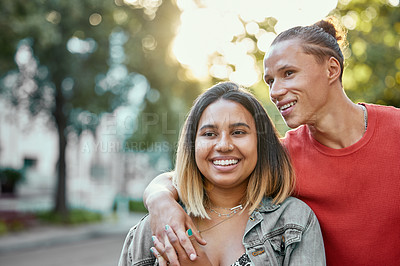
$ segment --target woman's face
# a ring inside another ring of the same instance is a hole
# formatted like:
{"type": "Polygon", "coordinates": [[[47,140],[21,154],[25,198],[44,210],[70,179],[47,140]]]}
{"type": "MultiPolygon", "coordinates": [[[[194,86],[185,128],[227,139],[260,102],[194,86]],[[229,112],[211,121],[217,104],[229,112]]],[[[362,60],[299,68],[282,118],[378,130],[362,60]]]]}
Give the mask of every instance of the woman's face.
{"type": "Polygon", "coordinates": [[[205,178],[210,183],[215,187],[224,188],[229,188],[241,186],[246,187],[249,176],[255,168],[257,161],[257,135],[255,122],[251,114],[241,105],[233,101],[219,100],[206,107],[199,121],[195,144],[195,158],[198,168],[205,178]]]}
{"type": "Polygon", "coordinates": [[[329,74],[327,61],[322,63],[318,63],[314,55],[305,53],[300,45],[300,41],[295,39],[284,41],[274,44],[266,54],[264,58],[264,80],[269,86],[271,99],[275,104],[288,126],[292,128],[295,128],[303,124],[315,124],[318,117],[321,117],[324,108],[329,101],[329,81],[328,76],[329,74]]]}

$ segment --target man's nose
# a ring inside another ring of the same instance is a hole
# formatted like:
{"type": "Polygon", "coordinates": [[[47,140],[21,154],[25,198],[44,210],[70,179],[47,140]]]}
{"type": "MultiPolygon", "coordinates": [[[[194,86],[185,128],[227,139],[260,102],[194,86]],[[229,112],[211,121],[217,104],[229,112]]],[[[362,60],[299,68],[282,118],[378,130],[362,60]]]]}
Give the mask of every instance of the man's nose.
{"type": "Polygon", "coordinates": [[[275,103],[280,100],[281,97],[287,93],[287,91],[283,85],[282,87],[282,85],[279,81],[275,81],[270,87],[269,85],[269,92],[271,100],[275,103]]]}

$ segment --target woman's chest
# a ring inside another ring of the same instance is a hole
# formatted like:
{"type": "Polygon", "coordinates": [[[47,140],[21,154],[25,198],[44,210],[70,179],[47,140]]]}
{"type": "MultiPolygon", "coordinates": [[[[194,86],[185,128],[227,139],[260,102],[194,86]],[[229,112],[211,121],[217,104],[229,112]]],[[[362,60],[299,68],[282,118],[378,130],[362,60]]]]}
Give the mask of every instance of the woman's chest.
{"type": "Polygon", "coordinates": [[[245,249],[242,242],[244,232],[244,228],[242,229],[227,226],[214,231],[207,234],[203,233],[202,235],[208,243],[204,248],[209,258],[213,265],[231,265],[241,257],[245,253],[245,249]]]}

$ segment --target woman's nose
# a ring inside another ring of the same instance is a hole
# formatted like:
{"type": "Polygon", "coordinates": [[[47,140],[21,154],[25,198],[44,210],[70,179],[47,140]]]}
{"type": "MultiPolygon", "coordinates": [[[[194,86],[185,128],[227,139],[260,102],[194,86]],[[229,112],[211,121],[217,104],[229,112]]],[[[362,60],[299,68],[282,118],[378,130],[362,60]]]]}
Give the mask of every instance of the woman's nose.
{"type": "Polygon", "coordinates": [[[221,136],[216,144],[215,148],[216,148],[217,151],[224,152],[232,151],[234,147],[234,146],[231,142],[229,137],[225,136],[221,136]]]}

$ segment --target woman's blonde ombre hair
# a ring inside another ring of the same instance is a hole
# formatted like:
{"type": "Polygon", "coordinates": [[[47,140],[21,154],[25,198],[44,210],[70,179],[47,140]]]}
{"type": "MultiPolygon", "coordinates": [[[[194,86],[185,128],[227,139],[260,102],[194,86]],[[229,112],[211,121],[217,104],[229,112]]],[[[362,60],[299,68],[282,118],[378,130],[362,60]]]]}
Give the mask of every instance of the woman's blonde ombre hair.
{"type": "Polygon", "coordinates": [[[288,156],[278,137],[277,132],[265,110],[260,103],[253,95],[243,88],[236,84],[231,82],[223,82],[212,87],[198,97],[195,102],[189,114],[181,131],[178,146],[176,159],[175,172],[173,178],[173,184],[177,188],[180,199],[185,206],[188,214],[196,217],[209,218],[206,209],[209,203],[203,176],[196,165],[195,158],[195,143],[198,126],[199,121],[204,110],[211,104],[220,99],[237,102],[247,109],[254,118],[257,132],[257,163],[252,173],[249,177],[247,191],[243,198],[244,208],[249,207],[250,213],[258,207],[264,197],[271,197],[276,205],[282,202],[293,192],[294,184],[294,173],[288,156]]]}

